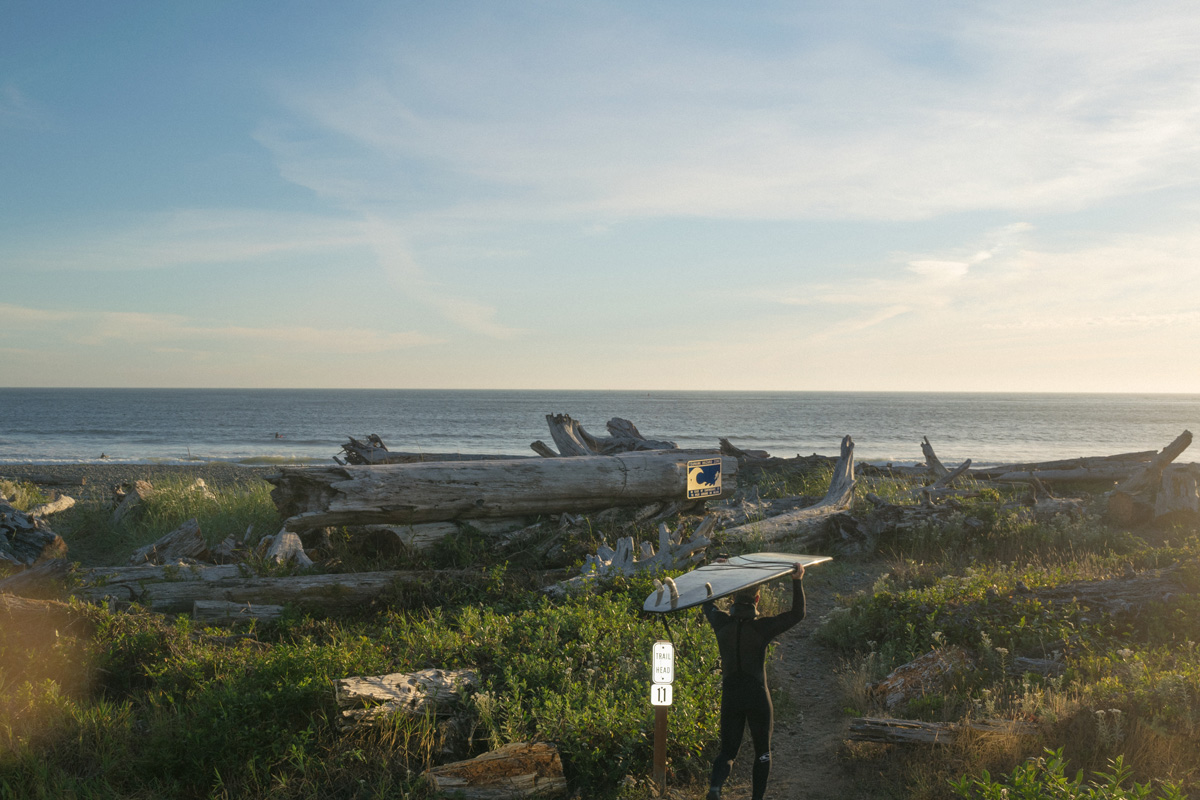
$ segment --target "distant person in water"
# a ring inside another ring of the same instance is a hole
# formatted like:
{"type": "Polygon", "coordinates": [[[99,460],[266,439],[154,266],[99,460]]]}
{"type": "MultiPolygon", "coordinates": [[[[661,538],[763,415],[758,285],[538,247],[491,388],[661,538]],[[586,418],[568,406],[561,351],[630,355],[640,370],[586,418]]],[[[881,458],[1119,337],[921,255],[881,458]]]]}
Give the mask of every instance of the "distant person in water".
{"type": "Polygon", "coordinates": [[[803,587],[804,566],[797,561],[792,574],[793,596],[791,610],[772,616],[758,617],[759,590],[752,588],[737,593],[729,612],[719,610],[712,600],[703,604],[702,611],[715,632],[721,659],[722,691],[720,726],[720,749],[713,766],[707,800],[718,800],[740,746],[746,725],[750,729],[755,758],[752,773],[752,800],[762,800],[770,771],[770,749],[773,724],[773,708],[765,671],[765,656],[768,645],[775,637],[794,626],[805,617],[805,597],[803,587]]]}

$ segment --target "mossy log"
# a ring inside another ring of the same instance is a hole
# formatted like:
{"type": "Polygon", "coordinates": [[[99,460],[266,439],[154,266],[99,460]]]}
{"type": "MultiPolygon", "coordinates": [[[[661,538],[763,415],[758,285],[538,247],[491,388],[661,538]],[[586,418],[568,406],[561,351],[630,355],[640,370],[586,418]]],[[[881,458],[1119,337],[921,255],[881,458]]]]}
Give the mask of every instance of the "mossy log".
{"type": "Polygon", "coordinates": [[[470,760],[448,764],[428,770],[425,774],[435,791],[466,800],[502,800],[531,797],[549,798],[563,795],[567,788],[560,755],[555,745],[544,742],[513,743],[470,760]]]}
{"type": "MultiPolygon", "coordinates": [[[[273,484],[272,499],[286,520],[285,527],[292,532],[337,525],[395,525],[592,511],[621,506],[639,506],[654,501],[686,498],[688,460],[699,456],[693,453],[651,452],[610,456],[406,464],[373,466],[289,467],[266,479],[273,484]]],[[[737,459],[725,458],[722,467],[722,496],[730,496],[736,487],[737,459]]]]}

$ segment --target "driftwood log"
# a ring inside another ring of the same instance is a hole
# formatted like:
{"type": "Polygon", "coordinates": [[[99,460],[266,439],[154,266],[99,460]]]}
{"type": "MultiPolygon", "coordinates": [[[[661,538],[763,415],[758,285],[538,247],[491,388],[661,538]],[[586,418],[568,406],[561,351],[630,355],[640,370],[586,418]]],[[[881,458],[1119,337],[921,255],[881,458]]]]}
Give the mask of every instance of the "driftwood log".
{"type": "Polygon", "coordinates": [[[959,647],[949,647],[930,651],[916,659],[897,668],[879,682],[870,687],[871,693],[881,697],[886,707],[890,709],[932,692],[940,692],[946,683],[953,675],[967,671],[975,664],[967,652],[959,647]]]}
{"type": "Polygon", "coordinates": [[[854,444],[850,436],[845,436],[841,444],[841,454],[835,465],[829,488],[824,498],[817,504],[756,522],[748,523],[725,530],[725,536],[733,538],[759,537],[764,542],[773,542],[785,539],[795,539],[798,545],[803,546],[807,542],[819,539],[830,516],[851,507],[855,485],[854,470],[854,444]]]}
{"type": "Polygon", "coordinates": [[[980,480],[990,480],[998,482],[1023,482],[1035,478],[1046,483],[1061,482],[1082,482],[1111,483],[1125,480],[1148,464],[1156,456],[1156,450],[1097,457],[1087,457],[1028,463],[1018,463],[979,468],[970,471],[970,477],[980,480]]]}
{"type": "Polygon", "coordinates": [[[555,745],[545,742],[513,743],[470,760],[452,763],[430,769],[425,774],[435,791],[466,800],[510,800],[514,798],[538,797],[547,798],[563,795],[567,788],[560,755],[555,745]]]}
{"type": "Polygon", "coordinates": [[[31,508],[29,512],[30,516],[35,516],[42,517],[70,509],[75,506],[77,500],[67,495],[55,492],[53,497],[47,502],[31,508]]]}
{"type": "Polygon", "coordinates": [[[218,600],[197,600],[193,603],[192,620],[202,625],[213,626],[231,625],[237,622],[246,620],[267,621],[279,619],[283,615],[284,607],[279,605],[243,603],[218,600]]]}
{"type": "Polygon", "coordinates": [[[52,531],[42,518],[21,511],[4,502],[0,502],[0,562],[22,567],[31,566],[45,560],[59,557],[65,555],[67,547],[64,541],[52,531]]]}
{"type": "Polygon", "coordinates": [[[60,599],[64,595],[62,583],[71,572],[71,563],[65,558],[53,558],[41,562],[32,567],[23,570],[0,581],[0,592],[26,597],[46,599],[60,599]]]}
{"type": "Polygon", "coordinates": [[[579,422],[565,414],[548,414],[546,420],[558,453],[539,440],[531,443],[531,448],[542,457],[559,457],[605,455],[648,450],[674,450],[678,447],[674,442],[647,440],[631,421],[620,418],[610,419],[606,425],[609,437],[596,437],[587,432],[579,422]]]}
{"type": "MultiPolygon", "coordinates": [[[[1182,489],[1184,485],[1175,480],[1181,473],[1174,470],[1169,477],[1164,475],[1168,467],[1192,442],[1192,433],[1186,429],[1182,434],[1164,448],[1143,468],[1118,485],[1109,497],[1108,510],[1109,517],[1119,524],[1134,524],[1150,520],[1156,515],[1158,498],[1166,477],[1168,495],[1182,489]]],[[[1165,505],[1175,505],[1175,501],[1165,499],[1165,505]]]]}
{"type": "Polygon", "coordinates": [[[221,566],[170,565],[94,569],[87,571],[85,584],[73,590],[73,595],[88,601],[112,600],[118,603],[138,603],[154,611],[165,613],[191,613],[196,601],[221,601],[255,605],[279,605],[296,604],[314,607],[331,614],[355,612],[379,596],[393,590],[398,584],[426,582],[436,575],[449,575],[467,578],[477,574],[470,571],[389,571],[269,577],[248,576],[240,566],[221,566]]]}
{"type": "Polygon", "coordinates": [[[95,630],[95,624],[87,615],[84,609],[54,600],[33,599],[0,593],[0,654],[9,647],[26,647],[31,648],[55,645],[61,635],[88,636],[95,630]]]}
{"type": "Polygon", "coordinates": [[[1172,465],[1164,469],[1160,488],[1155,501],[1154,515],[1156,520],[1181,516],[1193,517],[1200,513],[1200,464],[1172,465]]]}
{"type": "Polygon", "coordinates": [[[348,442],[342,445],[341,456],[334,456],[333,460],[341,465],[368,465],[481,460],[498,460],[528,458],[523,456],[480,454],[391,452],[377,434],[370,434],[364,441],[348,436],[348,442]]]}
{"type": "MultiPolygon", "coordinates": [[[[394,525],[591,511],[619,506],[638,506],[658,500],[686,497],[688,454],[650,452],[593,457],[406,464],[366,467],[344,466],[312,468],[288,467],[266,479],[276,486],[271,495],[289,530],[300,531],[328,526],[382,524],[394,525]]],[[[737,460],[727,457],[722,466],[722,496],[731,495],[736,486],[737,460]]]]}
{"type": "Polygon", "coordinates": [[[1027,722],[1011,720],[989,720],[949,723],[937,723],[885,718],[854,718],[850,720],[848,738],[854,741],[873,742],[891,744],[951,744],[965,733],[976,735],[996,734],[1007,735],[1034,735],[1037,731],[1037,727],[1027,722]]]}
{"type": "Polygon", "coordinates": [[[453,716],[460,713],[463,700],[480,685],[478,674],[475,670],[424,669],[416,672],[341,679],[334,681],[335,695],[343,726],[348,727],[396,714],[418,717],[429,715],[442,717],[453,716]]]}
{"type": "Polygon", "coordinates": [[[149,564],[158,565],[177,562],[182,559],[206,560],[209,556],[209,550],[206,542],[201,533],[197,518],[192,518],[177,529],[165,535],[155,542],[139,549],[129,557],[128,563],[132,565],[149,564]]]}

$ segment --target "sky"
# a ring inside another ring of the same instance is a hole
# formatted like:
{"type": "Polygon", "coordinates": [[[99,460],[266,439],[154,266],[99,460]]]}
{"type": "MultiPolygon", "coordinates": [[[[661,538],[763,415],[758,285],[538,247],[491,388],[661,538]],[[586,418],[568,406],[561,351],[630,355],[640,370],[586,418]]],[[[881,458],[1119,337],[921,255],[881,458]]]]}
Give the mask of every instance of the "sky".
{"type": "Polygon", "coordinates": [[[1132,392],[1200,392],[1200,3],[956,2],[904,3],[542,2],[5,2],[0,30],[0,386],[1132,392]]]}

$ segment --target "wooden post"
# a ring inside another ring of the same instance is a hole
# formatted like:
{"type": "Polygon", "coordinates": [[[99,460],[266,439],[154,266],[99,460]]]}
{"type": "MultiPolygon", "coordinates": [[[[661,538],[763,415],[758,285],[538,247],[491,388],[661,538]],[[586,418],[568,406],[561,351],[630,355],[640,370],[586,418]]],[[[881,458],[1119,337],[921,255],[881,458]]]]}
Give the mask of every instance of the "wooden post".
{"type": "Polygon", "coordinates": [[[666,785],[666,753],[668,710],[668,705],[655,706],[655,733],[653,763],[653,778],[659,789],[660,797],[665,793],[666,785]]]}

